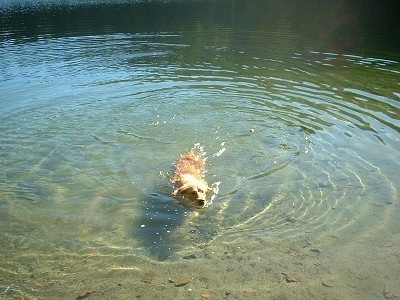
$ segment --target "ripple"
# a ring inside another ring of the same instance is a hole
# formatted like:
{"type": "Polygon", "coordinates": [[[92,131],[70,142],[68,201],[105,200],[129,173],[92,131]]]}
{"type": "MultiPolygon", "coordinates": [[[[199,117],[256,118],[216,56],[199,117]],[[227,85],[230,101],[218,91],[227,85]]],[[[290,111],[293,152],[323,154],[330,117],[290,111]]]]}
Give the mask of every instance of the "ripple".
{"type": "MultiPolygon", "coordinates": [[[[5,75],[5,90],[19,98],[18,104],[8,104],[1,116],[0,154],[3,168],[1,189],[6,196],[5,207],[16,205],[20,210],[9,215],[10,219],[34,218],[42,227],[46,225],[34,217],[35,210],[47,211],[58,230],[67,225],[76,233],[72,238],[84,243],[96,235],[97,241],[106,247],[122,247],[128,235],[133,251],[146,247],[151,255],[163,259],[199,244],[207,244],[219,241],[230,243],[247,238],[289,238],[307,233],[315,237],[339,232],[356,223],[363,225],[363,230],[375,230],[368,220],[374,213],[385,219],[397,197],[398,180],[393,170],[398,166],[399,105],[392,76],[398,68],[398,62],[329,53],[296,53],[286,60],[272,56],[268,58],[254,56],[244,61],[240,52],[232,54],[229,47],[204,47],[207,58],[202,60],[204,53],[194,54],[191,61],[176,59],[187,56],[192,47],[180,42],[179,34],[143,35],[116,34],[112,35],[55,38],[45,38],[22,45],[8,45],[11,54],[18,54],[18,62],[11,57],[1,67],[5,75]],[[200,212],[189,211],[172,199],[168,179],[173,161],[196,143],[203,145],[207,153],[207,180],[211,183],[220,182],[220,191],[210,208],[200,212]],[[119,234],[112,237],[106,228],[118,228],[119,234]],[[35,90],[34,99],[24,88],[25,84],[35,90]],[[374,87],[369,87],[370,78],[374,78],[374,87]]],[[[66,243],[49,233],[56,243],[66,243]]]]}

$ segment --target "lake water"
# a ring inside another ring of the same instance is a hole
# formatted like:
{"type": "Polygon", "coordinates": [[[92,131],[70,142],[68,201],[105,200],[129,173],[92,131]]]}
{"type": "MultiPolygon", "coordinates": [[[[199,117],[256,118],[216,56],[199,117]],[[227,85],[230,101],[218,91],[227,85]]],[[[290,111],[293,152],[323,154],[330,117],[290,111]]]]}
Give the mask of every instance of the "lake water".
{"type": "Polygon", "coordinates": [[[396,12],[400,11],[398,1],[149,1],[11,1],[0,3],[0,299],[381,299],[400,294],[400,173],[400,37],[396,12]],[[199,143],[207,155],[207,182],[219,188],[209,208],[196,210],[186,207],[173,198],[170,178],[174,161],[199,143]]]}

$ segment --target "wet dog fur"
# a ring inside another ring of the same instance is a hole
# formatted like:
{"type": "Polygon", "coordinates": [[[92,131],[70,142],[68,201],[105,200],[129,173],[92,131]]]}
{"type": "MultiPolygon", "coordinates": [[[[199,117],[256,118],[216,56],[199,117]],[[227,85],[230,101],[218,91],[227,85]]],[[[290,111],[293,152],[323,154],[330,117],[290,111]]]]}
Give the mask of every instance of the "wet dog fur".
{"type": "Polygon", "coordinates": [[[193,151],[181,156],[175,163],[175,170],[173,178],[171,180],[174,186],[174,190],[173,197],[181,196],[190,201],[190,204],[199,207],[204,207],[208,205],[207,198],[207,193],[210,189],[204,177],[205,169],[205,160],[202,155],[193,151]]]}

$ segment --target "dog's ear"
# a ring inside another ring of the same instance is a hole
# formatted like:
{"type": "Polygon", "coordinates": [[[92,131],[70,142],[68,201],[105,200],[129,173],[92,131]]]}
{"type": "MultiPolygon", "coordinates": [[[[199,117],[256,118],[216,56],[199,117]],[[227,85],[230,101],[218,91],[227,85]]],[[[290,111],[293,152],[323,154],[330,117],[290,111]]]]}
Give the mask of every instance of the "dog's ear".
{"type": "Polygon", "coordinates": [[[188,184],[184,184],[184,185],[180,187],[177,191],[177,194],[188,194],[192,189],[190,185],[188,184]]]}
{"type": "Polygon", "coordinates": [[[174,190],[173,195],[175,197],[180,194],[184,194],[188,192],[187,191],[188,185],[186,184],[182,186],[177,189],[174,190]]]}

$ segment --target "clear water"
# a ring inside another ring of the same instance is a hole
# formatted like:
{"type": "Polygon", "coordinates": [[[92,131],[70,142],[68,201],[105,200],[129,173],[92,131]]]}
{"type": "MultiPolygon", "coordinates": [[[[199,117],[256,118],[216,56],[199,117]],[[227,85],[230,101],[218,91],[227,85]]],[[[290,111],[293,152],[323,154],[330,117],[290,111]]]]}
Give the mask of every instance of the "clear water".
{"type": "Polygon", "coordinates": [[[322,298],[363,299],[383,297],[385,284],[394,294],[399,285],[398,256],[400,245],[399,227],[400,145],[399,61],[396,31],[386,17],[393,8],[388,3],[378,15],[364,2],[329,4],[308,3],[306,7],[290,2],[255,2],[251,5],[241,1],[195,2],[108,3],[7,1],[1,5],[0,58],[0,158],[0,298],[58,299],[75,298],[89,292],[92,299],[170,298],[187,299],[210,295],[213,299],[272,298],[289,299],[322,298]],[[220,182],[219,191],[210,207],[203,210],[190,210],[171,197],[172,189],[169,183],[173,162],[199,142],[207,153],[207,179],[210,184],[220,182]],[[188,279],[189,283],[183,287],[175,287],[173,280],[188,279]],[[285,274],[298,276],[299,282],[286,282],[285,274]],[[378,28],[371,16],[388,20],[378,28]]]}

